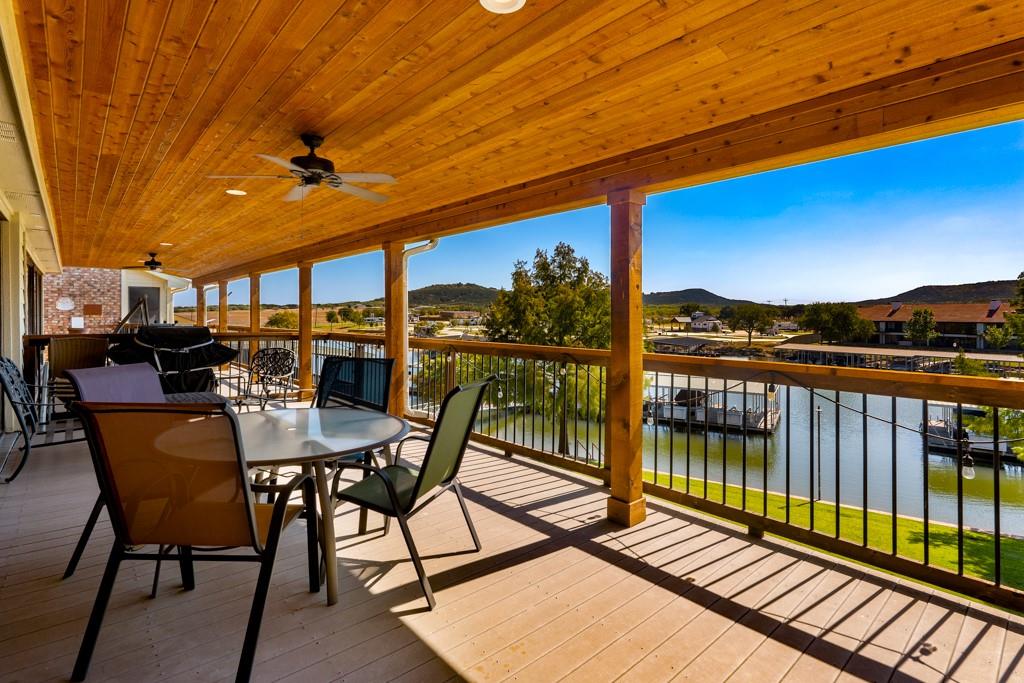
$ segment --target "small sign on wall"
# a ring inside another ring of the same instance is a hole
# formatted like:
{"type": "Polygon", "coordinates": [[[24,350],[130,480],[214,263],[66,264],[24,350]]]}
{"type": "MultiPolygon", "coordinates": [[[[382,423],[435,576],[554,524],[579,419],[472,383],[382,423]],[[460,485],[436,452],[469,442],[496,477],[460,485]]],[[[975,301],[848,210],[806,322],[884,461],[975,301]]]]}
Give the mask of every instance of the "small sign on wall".
{"type": "Polygon", "coordinates": [[[102,315],[102,304],[85,304],[83,308],[83,314],[87,316],[93,315],[97,316],[102,315]]]}
{"type": "Polygon", "coordinates": [[[85,325],[84,318],[83,316],[72,316],[69,325],[70,329],[77,330],[84,329],[85,325]]]}

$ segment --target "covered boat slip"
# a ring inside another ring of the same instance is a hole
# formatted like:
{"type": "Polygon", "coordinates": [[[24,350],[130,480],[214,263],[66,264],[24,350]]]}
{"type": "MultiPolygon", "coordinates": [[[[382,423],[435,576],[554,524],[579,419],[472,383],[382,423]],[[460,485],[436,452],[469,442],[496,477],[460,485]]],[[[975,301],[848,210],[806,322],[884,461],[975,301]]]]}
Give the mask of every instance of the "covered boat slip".
{"type": "MultiPolygon", "coordinates": [[[[467,553],[468,535],[454,496],[429,508],[412,522],[439,601],[437,610],[425,612],[415,575],[399,535],[380,536],[379,517],[371,517],[369,536],[356,536],[356,509],[340,509],[337,521],[341,594],[337,608],[324,608],[322,596],[305,592],[302,528],[287,531],[271,589],[253,680],[481,680],[710,680],[755,681],[855,679],[994,682],[1021,681],[1024,629],[1020,617],[778,541],[756,540],[738,529],[665,504],[652,503],[646,524],[628,530],[604,520],[606,490],[591,480],[473,446],[461,470],[466,495],[484,545],[482,553],[467,553]]],[[[0,487],[0,604],[0,651],[6,652],[0,681],[66,681],[111,536],[105,514],[75,576],[59,580],[96,490],[84,444],[55,447],[23,474],[16,487],[0,487]]],[[[119,579],[89,680],[232,680],[256,568],[203,564],[198,567],[195,592],[182,592],[175,570],[164,571],[156,601],[146,598],[153,571],[146,565],[129,567],[119,579]]]]}

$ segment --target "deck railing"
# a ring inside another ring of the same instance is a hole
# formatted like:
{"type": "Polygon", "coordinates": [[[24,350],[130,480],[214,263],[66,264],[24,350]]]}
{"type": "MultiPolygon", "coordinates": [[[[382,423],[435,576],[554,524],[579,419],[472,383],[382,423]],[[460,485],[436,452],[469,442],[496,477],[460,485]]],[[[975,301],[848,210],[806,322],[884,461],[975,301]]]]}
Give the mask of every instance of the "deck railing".
{"type": "MultiPolygon", "coordinates": [[[[756,534],[767,532],[1018,609],[1024,609],[1024,472],[1015,452],[1024,452],[1024,382],[1013,380],[645,353],[644,448],[645,492],[743,524],[756,534]]],[[[413,337],[408,360],[409,417],[431,424],[449,387],[492,373],[498,378],[486,396],[476,427],[476,439],[512,454],[521,454],[608,480],[605,411],[609,351],[413,337]]],[[[326,355],[384,356],[382,335],[318,332],[312,340],[314,381],[326,355]]],[[[287,333],[227,333],[216,338],[240,350],[239,362],[245,364],[250,342],[296,348],[299,335],[287,333]]]]}

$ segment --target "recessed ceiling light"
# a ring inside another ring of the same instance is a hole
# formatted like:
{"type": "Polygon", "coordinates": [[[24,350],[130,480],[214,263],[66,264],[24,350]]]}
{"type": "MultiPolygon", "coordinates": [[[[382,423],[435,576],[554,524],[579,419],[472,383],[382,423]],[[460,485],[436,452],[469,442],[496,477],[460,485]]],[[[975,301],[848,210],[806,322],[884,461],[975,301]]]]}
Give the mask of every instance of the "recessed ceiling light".
{"type": "Polygon", "coordinates": [[[525,4],[525,0],[480,0],[480,4],[487,10],[493,13],[502,14],[509,14],[522,9],[525,4]]]}
{"type": "Polygon", "coordinates": [[[227,189],[224,193],[235,196],[243,196],[248,195],[246,191],[238,189],[227,189]]]}
{"type": "Polygon", "coordinates": [[[168,247],[173,246],[173,243],[167,242],[160,242],[159,245],[164,247],[168,247]]]}

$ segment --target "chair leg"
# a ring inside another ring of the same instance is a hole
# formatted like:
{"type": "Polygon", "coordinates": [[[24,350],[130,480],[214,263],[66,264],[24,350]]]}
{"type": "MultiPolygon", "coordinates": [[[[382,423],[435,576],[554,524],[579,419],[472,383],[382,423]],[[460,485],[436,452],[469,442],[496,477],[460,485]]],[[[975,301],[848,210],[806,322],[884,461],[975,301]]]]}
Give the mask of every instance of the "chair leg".
{"type": "Polygon", "coordinates": [[[421,588],[431,610],[435,607],[436,603],[430,584],[421,561],[406,520],[404,515],[398,513],[397,518],[412,560],[420,581],[421,588]]]}
{"type": "Polygon", "coordinates": [[[302,494],[305,507],[304,513],[307,530],[307,546],[309,581],[309,592],[319,592],[321,584],[319,567],[320,563],[318,532],[319,523],[316,505],[316,495],[312,479],[307,479],[303,484],[302,494]]]}
{"type": "Polygon", "coordinates": [[[195,589],[194,565],[192,555],[192,548],[189,546],[179,546],[178,550],[179,562],[179,566],[184,590],[190,591],[195,589]]]}
{"type": "Polygon", "coordinates": [[[476,530],[471,518],[458,480],[453,480],[453,488],[457,497],[465,519],[473,540],[476,551],[480,551],[482,547],[476,530]]]}
{"type": "Polygon", "coordinates": [[[264,611],[273,571],[274,559],[276,552],[276,547],[272,550],[268,550],[266,555],[262,561],[244,640],[238,668],[236,675],[236,683],[243,683],[250,679],[264,611]]]}
{"type": "Polygon", "coordinates": [[[24,467],[29,457],[31,449],[31,438],[26,438],[24,432],[19,432],[18,437],[15,438],[5,457],[2,465],[0,465],[0,472],[4,469],[18,439],[21,438],[24,444],[22,456],[20,462],[12,474],[3,481],[6,483],[10,483],[17,477],[24,467]]]}
{"type": "Polygon", "coordinates": [[[77,682],[85,679],[104,616],[124,552],[119,543],[115,542],[109,557],[89,620],[74,667],[71,680],[77,682]]]}
{"type": "Polygon", "coordinates": [[[75,571],[100,514],[105,504],[102,495],[99,495],[94,505],[64,574],[62,578],[65,579],[71,576],[75,571]]]}
{"type": "MultiPolygon", "coordinates": [[[[360,507],[359,511],[358,532],[361,536],[367,532],[368,512],[365,507],[360,507]]],[[[364,465],[373,465],[373,459],[372,452],[368,451],[364,453],[362,461],[364,465]]],[[[372,476],[372,472],[363,469],[363,479],[366,479],[372,476]]]]}

